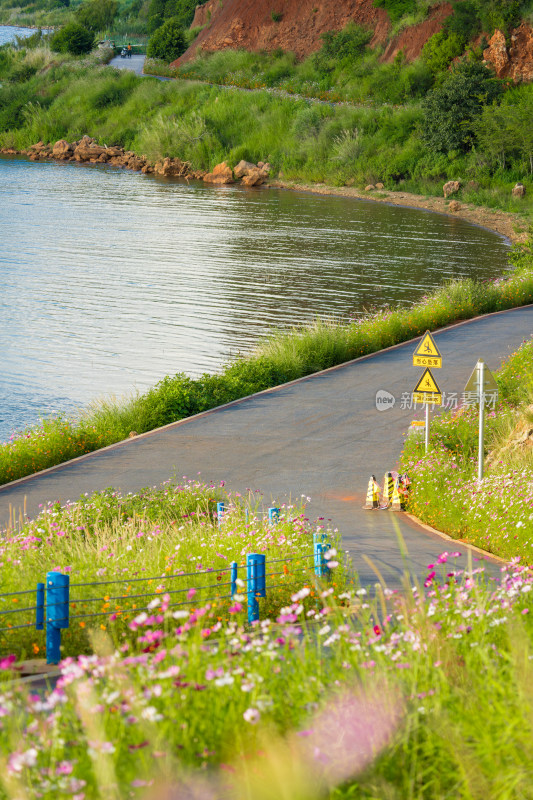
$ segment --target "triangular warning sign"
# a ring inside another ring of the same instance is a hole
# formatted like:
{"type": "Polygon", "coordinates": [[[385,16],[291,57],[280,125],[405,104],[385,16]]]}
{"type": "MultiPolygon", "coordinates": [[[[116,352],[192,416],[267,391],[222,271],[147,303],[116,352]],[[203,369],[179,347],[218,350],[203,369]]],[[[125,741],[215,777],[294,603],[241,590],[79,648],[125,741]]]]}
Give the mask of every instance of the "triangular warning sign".
{"type": "Polygon", "coordinates": [[[414,390],[415,393],[432,394],[441,394],[441,391],[429,369],[427,367],[414,390]]]}
{"type": "Polygon", "coordinates": [[[423,358],[443,358],[439,352],[439,349],[435,343],[435,340],[428,330],[426,331],[412,356],[420,356],[423,358]]]}
{"type": "MultiPolygon", "coordinates": [[[[483,362],[484,369],[483,370],[483,385],[482,389],[484,393],[494,394],[498,395],[498,386],[494,377],[487,365],[483,362]]],[[[470,376],[464,390],[466,392],[479,392],[479,388],[478,367],[482,360],[480,359],[470,376]]]]}

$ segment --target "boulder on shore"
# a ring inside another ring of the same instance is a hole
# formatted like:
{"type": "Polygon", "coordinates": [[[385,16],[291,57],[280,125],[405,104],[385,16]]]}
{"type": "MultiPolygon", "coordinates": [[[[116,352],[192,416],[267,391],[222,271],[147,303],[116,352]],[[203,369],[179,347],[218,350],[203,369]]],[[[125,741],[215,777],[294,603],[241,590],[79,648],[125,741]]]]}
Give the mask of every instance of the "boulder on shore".
{"type": "Polygon", "coordinates": [[[233,172],[226,162],[222,162],[215,166],[212,173],[208,173],[203,176],[203,181],[208,183],[222,185],[230,184],[234,183],[233,172]]]}
{"type": "Polygon", "coordinates": [[[451,195],[455,194],[459,191],[461,186],[460,181],[449,181],[443,185],[443,193],[445,198],[451,195]]]}
{"type": "Polygon", "coordinates": [[[252,171],[258,168],[254,163],[242,160],[234,167],[233,171],[235,178],[240,179],[248,175],[252,171]]]}
{"type": "Polygon", "coordinates": [[[74,159],[79,162],[84,162],[98,159],[102,153],[106,153],[106,148],[95,144],[91,141],[84,141],[85,137],[83,138],[74,150],[74,159]]]}
{"type": "Polygon", "coordinates": [[[184,177],[188,175],[190,166],[189,162],[184,162],[177,158],[173,159],[166,157],[161,161],[157,161],[153,169],[155,174],[165,177],[184,177]]]}
{"type": "Polygon", "coordinates": [[[52,155],[55,159],[64,160],[71,158],[73,154],[75,145],[72,144],[63,139],[59,139],[53,146],[52,151],[52,155]]]}

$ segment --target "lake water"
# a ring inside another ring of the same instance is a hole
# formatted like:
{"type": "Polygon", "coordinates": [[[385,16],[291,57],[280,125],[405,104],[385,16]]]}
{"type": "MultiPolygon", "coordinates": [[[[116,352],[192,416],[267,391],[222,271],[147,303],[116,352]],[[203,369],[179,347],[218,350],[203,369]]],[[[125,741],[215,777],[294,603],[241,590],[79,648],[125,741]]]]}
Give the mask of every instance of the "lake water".
{"type": "Polygon", "coordinates": [[[16,37],[26,37],[35,33],[35,29],[29,28],[10,26],[0,26],[0,46],[10,42],[15,42],[16,37]]]}
{"type": "Polygon", "coordinates": [[[469,275],[484,279],[499,276],[506,266],[507,244],[496,235],[455,218],[376,203],[276,190],[191,185],[106,167],[32,162],[19,158],[0,158],[0,326],[2,369],[0,381],[0,440],[38,419],[39,414],[76,408],[103,394],[122,395],[151,386],[165,375],[183,371],[192,375],[218,368],[236,353],[248,351],[261,336],[276,326],[288,327],[323,314],[347,318],[371,306],[412,302],[447,278],[469,275]]]}

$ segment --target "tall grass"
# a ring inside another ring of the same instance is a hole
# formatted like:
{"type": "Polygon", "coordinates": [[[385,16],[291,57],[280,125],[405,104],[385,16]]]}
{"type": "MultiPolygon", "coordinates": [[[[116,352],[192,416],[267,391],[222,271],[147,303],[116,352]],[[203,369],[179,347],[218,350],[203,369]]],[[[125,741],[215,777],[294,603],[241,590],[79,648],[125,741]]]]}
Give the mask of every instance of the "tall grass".
{"type": "Polygon", "coordinates": [[[512,566],[489,584],[455,553],[443,553],[429,570],[423,587],[408,585],[400,595],[380,586],[374,602],[363,589],[343,591],[335,600],[335,587],[309,583],[293,594],[278,617],[247,628],[237,608],[229,625],[218,619],[218,608],[208,603],[175,613],[164,594],[152,614],[138,614],[130,624],[129,640],[115,648],[104,630],[94,635],[95,655],[63,661],[58,688],[45,697],[5,681],[14,675],[10,658],[2,659],[0,750],[3,766],[0,778],[2,800],[38,796],[48,800],[59,795],[90,800],[163,797],[226,798],[230,800],[325,800],[386,798],[407,800],[532,798],[530,764],[533,755],[532,704],[532,572],[512,566]]]}

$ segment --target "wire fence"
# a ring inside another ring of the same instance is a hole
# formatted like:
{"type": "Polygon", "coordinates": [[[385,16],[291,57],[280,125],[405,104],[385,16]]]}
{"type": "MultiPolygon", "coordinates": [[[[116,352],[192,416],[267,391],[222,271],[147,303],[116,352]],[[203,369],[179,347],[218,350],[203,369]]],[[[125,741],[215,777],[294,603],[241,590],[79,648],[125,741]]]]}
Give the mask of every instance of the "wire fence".
{"type": "MultiPolygon", "coordinates": [[[[268,572],[265,553],[247,553],[245,565],[234,561],[217,569],[207,569],[188,573],[182,572],[142,578],[124,577],[112,580],[70,583],[69,575],[56,571],[47,572],[45,582],[37,584],[36,589],[0,593],[0,601],[9,598],[16,603],[21,595],[34,595],[36,603],[18,608],[0,609],[0,619],[3,623],[7,617],[15,619],[12,615],[34,613],[34,619],[20,624],[7,624],[0,628],[0,634],[23,629],[46,630],[46,660],[50,665],[60,661],[61,630],[68,629],[71,622],[106,617],[111,621],[138,616],[141,612],[152,611],[156,613],[162,597],[165,596],[165,608],[174,608],[239,599],[246,600],[249,624],[259,621],[259,598],[267,597],[267,591],[290,586],[292,578],[303,573],[327,579],[330,573],[326,557],[330,546],[324,534],[314,534],[312,553],[286,558],[279,558],[268,561],[268,567],[275,570],[268,572]],[[208,574],[221,576],[229,574],[232,579],[221,582],[217,576],[217,583],[204,582],[200,585],[171,589],[159,587],[153,591],[133,594],[126,593],[109,596],[87,597],[78,596],[83,588],[147,582],[196,578],[208,574]],[[151,602],[141,607],[134,604],[124,608],[104,608],[100,611],[83,611],[85,604],[102,603],[106,606],[119,601],[123,603],[151,597],[151,602]],[[186,599],[171,603],[167,602],[172,595],[186,595],[186,599]],[[289,566],[293,561],[299,563],[310,561],[307,566],[293,568],[289,566]],[[282,577],[288,580],[272,584],[269,579],[282,577]],[[82,613],[71,613],[71,608],[75,611],[81,606],[82,613]],[[230,587],[228,592],[221,594],[218,590],[230,587]],[[71,589],[77,590],[73,599],[70,594],[71,589]],[[278,564],[283,564],[283,569],[275,569],[278,564]]],[[[280,522],[280,509],[271,507],[265,514],[272,525],[280,522]]],[[[217,509],[218,524],[222,526],[227,512],[220,502],[217,509]]]]}

